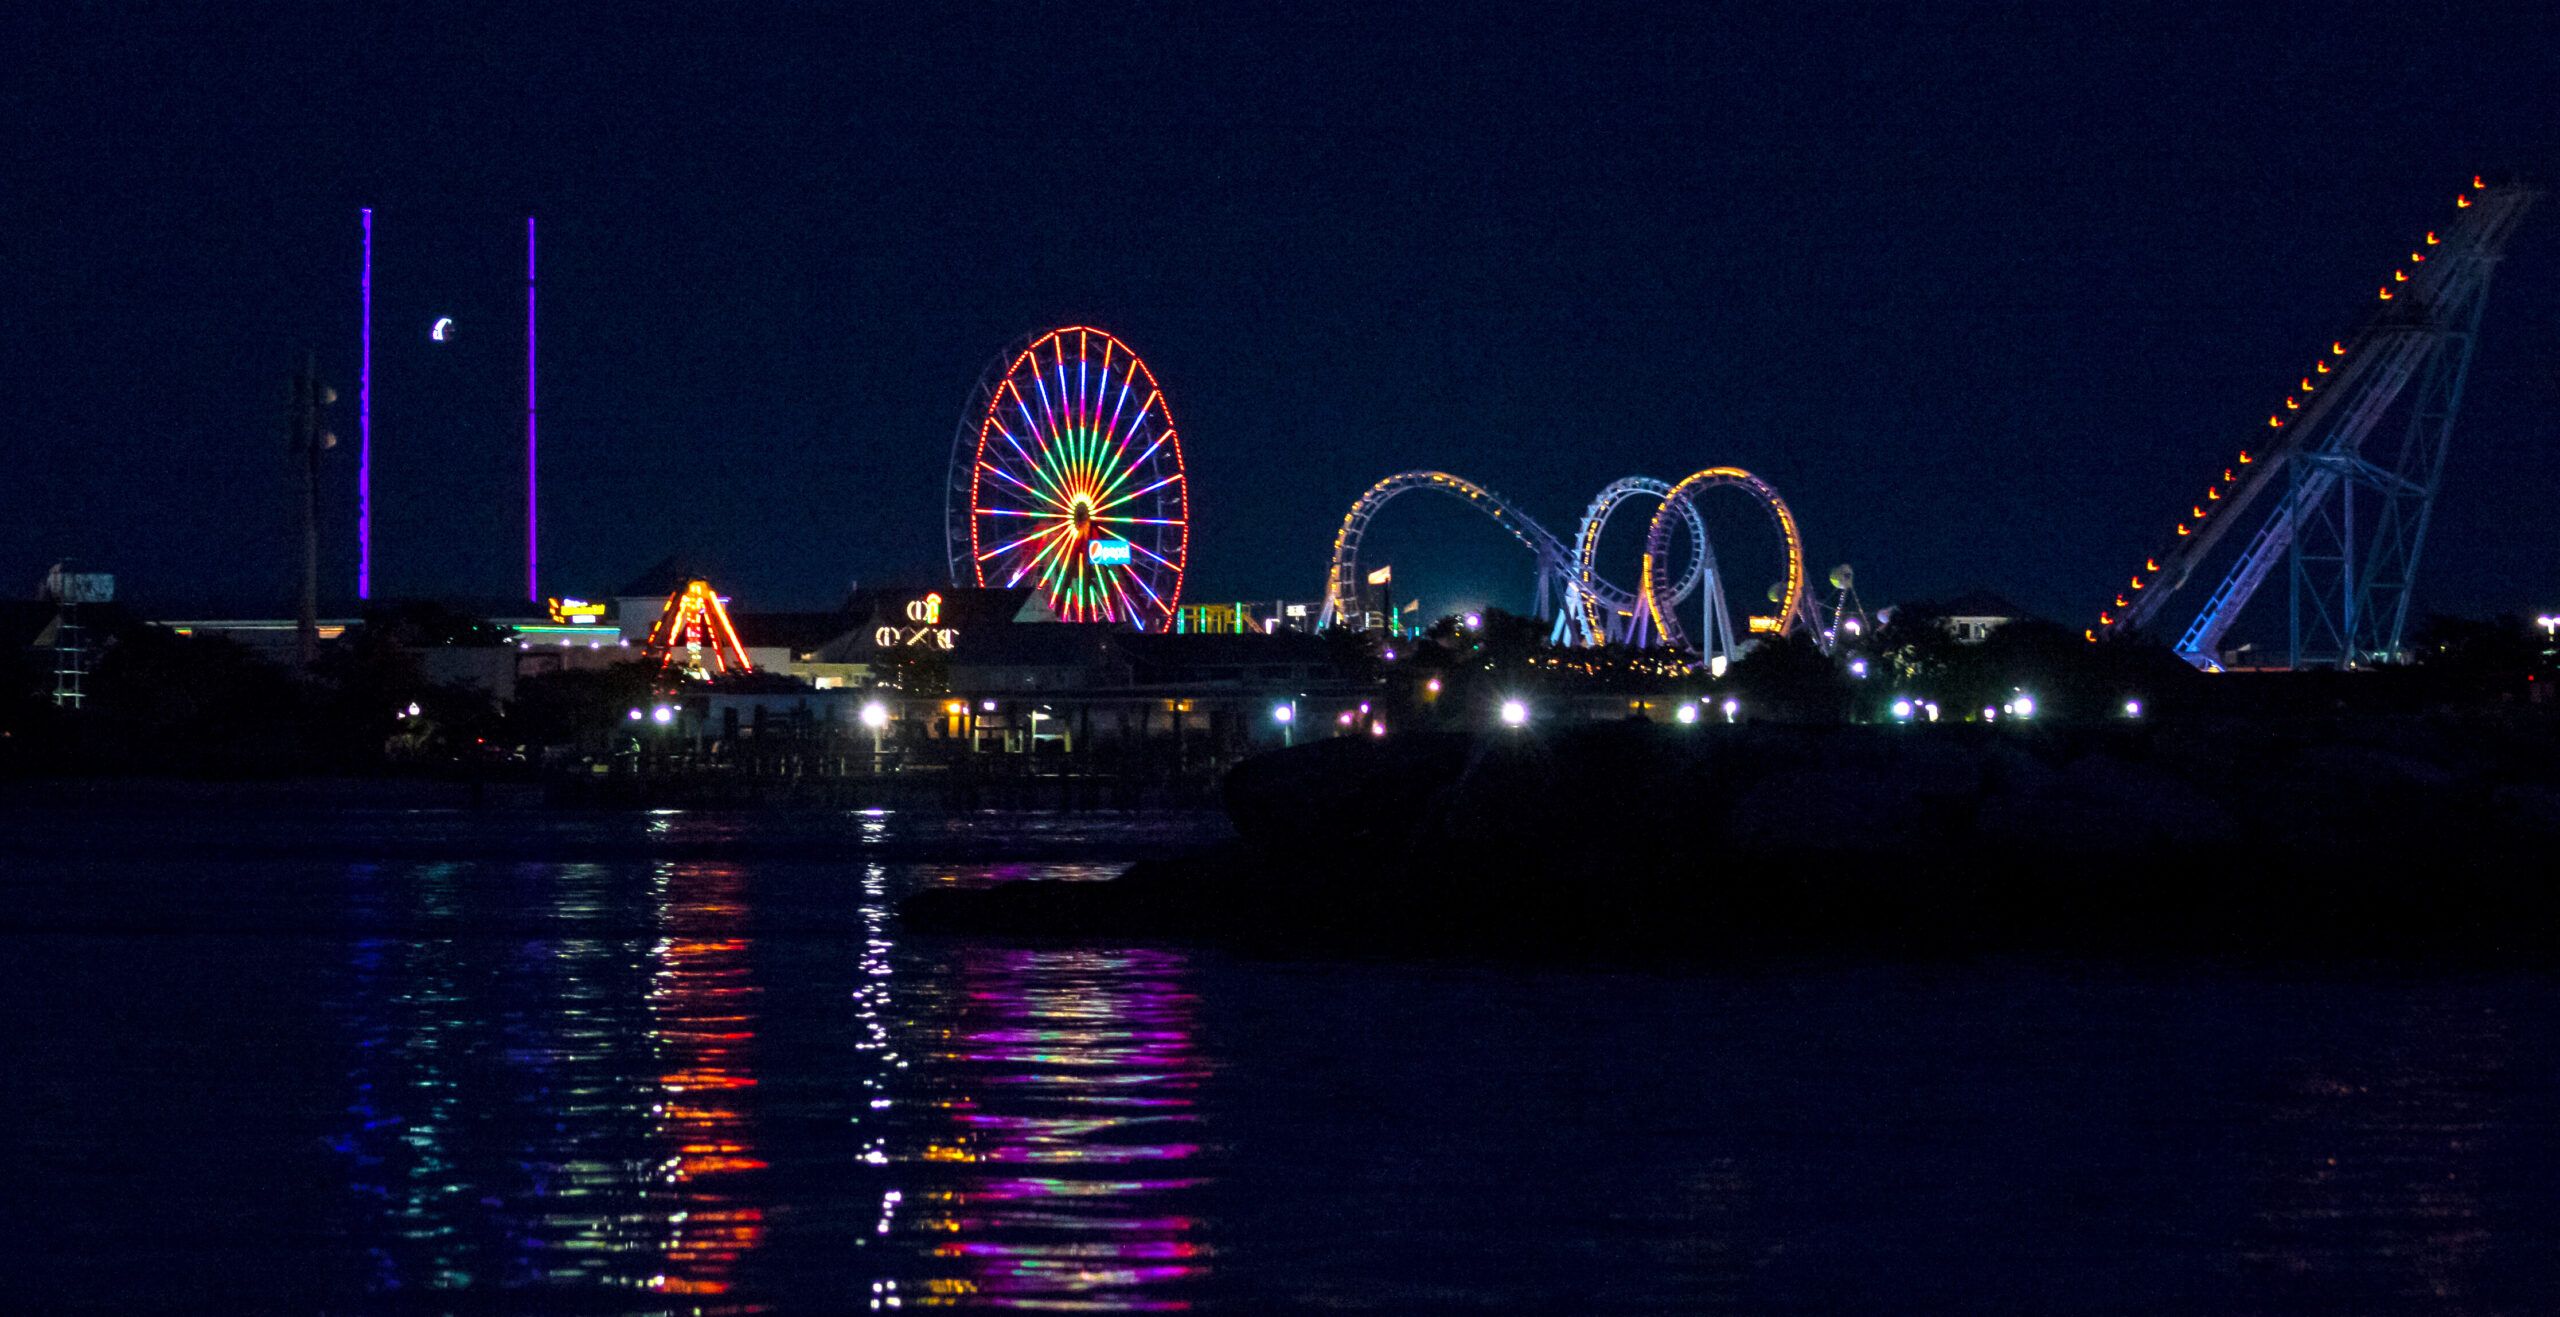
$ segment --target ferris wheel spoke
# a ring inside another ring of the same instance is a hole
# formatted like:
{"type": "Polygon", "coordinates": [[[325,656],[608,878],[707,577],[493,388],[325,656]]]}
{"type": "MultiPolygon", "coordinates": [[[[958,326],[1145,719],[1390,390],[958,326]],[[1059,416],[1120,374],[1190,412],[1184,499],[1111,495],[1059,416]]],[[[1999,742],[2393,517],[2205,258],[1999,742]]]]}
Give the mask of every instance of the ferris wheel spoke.
{"type": "MultiPolygon", "coordinates": [[[[1133,554],[1142,554],[1152,559],[1166,568],[1180,574],[1181,566],[1166,558],[1148,546],[1132,541],[1133,554]]],[[[1144,579],[1140,577],[1142,586],[1144,579]]]]}
{"type": "Polygon", "coordinates": [[[1065,515],[1070,510],[1067,505],[1039,488],[1028,483],[995,465],[982,463],[983,469],[1009,482],[1054,509],[1053,513],[1040,515],[1065,515]]]}
{"type": "MultiPolygon", "coordinates": [[[[1136,364],[1133,360],[1129,374],[1119,382],[1119,387],[1114,398],[1111,416],[1105,427],[1106,433],[1116,433],[1129,390],[1134,382],[1137,371],[1136,364]]],[[[1110,382],[1106,379],[1104,387],[1108,388],[1110,382]]]]}
{"type": "MultiPolygon", "coordinates": [[[[1072,532],[1072,524],[1059,519],[1055,524],[978,555],[979,560],[983,561],[1046,538],[1058,535],[1062,532],[1072,532]]],[[[980,509],[982,513],[990,510],[980,509]]]]}
{"type": "Polygon", "coordinates": [[[1182,473],[1177,472],[1156,482],[1106,503],[1097,505],[1095,510],[1099,512],[1128,502],[1160,488],[1170,485],[1183,479],[1182,473]]]}
{"type": "Polygon", "coordinates": [[[1127,581],[1136,585],[1147,596],[1158,612],[1167,612],[1171,611],[1142,575],[1134,571],[1126,572],[1127,581]]]}
{"type": "Polygon", "coordinates": [[[1053,435],[1062,429],[1056,422],[1055,409],[1046,389],[1045,370],[1038,369],[1035,356],[1035,369],[1032,376],[1036,391],[1041,399],[1041,415],[1047,422],[1047,428],[1053,435]]]}
{"type": "Polygon", "coordinates": [[[1148,462],[1172,434],[1168,432],[1157,437],[1137,458],[1126,464],[1108,486],[1103,488],[1097,496],[1097,500],[1110,498],[1120,485],[1146,468],[1148,462]]]}
{"type": "Polygon", "coordinates": [[[1112,591],[1118,595],[1125,609],[1127,616],[1133,620],[1139,615],[1139,609],[1134,599],[1130,597],[1122,578],[1114,576],[1105,576],[1104,579],[1112,591]]]}

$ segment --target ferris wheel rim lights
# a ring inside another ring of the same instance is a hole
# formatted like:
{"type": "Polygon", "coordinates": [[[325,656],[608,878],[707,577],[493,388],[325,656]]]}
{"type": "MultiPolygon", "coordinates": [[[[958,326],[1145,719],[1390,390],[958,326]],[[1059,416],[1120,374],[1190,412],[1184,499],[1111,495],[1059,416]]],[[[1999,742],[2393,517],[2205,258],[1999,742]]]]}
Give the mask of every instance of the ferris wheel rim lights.
{"type": "Polygon", "coordinates": [[[1145,630],[1171,630],[1187,568],[1189,506],[1179,433],[1160,385],[1141,357],[1112,333],[1074,324],[1034,336],[983,386],[985,401],[969,475],[969,556],[974,583],[982,588],[1032,586],[1062,621],[1130,622],[1145,630]]]}

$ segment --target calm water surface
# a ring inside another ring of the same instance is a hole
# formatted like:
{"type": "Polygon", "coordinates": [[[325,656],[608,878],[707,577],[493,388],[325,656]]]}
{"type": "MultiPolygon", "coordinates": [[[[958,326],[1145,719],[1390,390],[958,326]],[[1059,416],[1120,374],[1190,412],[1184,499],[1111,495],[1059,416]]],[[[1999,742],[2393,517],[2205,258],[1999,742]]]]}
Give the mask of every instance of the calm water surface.
{"type": "Polygon", "coordinates": [[[252,1310],[862,1311],[949,1305],[1060,1310],[2381,1312],[2560,1312],[2560,989],[2544,974],[2454,966],[1801,962],[1643,971],[1450,963],[1255,962],[1171,947],[1049,947],[901,937],[889,909],[922,885],[1096,879],[1220,826],[1185,816],[810,816],[86,811],[5,813],[6,950],[9,1306],[252,1310]]]}

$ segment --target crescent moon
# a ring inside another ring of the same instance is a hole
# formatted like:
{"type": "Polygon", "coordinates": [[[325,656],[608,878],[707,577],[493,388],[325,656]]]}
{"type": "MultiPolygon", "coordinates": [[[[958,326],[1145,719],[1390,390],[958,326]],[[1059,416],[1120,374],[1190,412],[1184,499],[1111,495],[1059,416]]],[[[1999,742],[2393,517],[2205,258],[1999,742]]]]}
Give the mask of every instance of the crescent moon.
{"type": "Polygon", "coordinates": [[[431,329],[430,336],[433,341],[441,342],[448,341],[453,330],[454,322],[450,317],[438,318],[431,329]]]}

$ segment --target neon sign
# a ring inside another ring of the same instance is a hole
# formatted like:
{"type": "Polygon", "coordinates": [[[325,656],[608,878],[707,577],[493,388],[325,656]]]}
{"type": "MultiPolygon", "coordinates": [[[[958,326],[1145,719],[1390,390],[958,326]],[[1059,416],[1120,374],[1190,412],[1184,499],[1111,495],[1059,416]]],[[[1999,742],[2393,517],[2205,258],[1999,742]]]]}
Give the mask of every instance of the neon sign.
{"type": "Polygon", "coordinates": [[[1097,539],[1089,542],[1088,555],[1091,563],[1097,565],[1126,565],[1132,563],[1132,550],[1128,541],[1097,539]]]}

